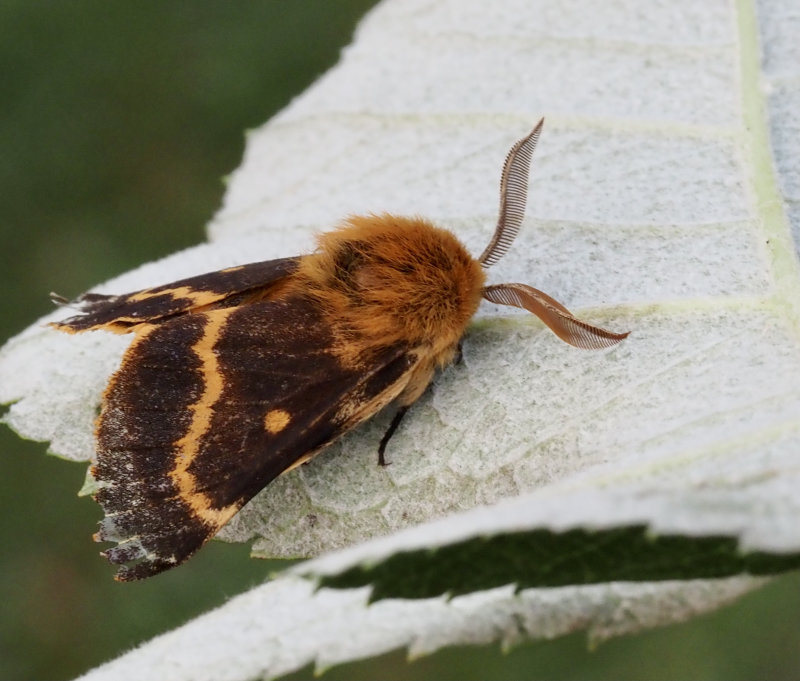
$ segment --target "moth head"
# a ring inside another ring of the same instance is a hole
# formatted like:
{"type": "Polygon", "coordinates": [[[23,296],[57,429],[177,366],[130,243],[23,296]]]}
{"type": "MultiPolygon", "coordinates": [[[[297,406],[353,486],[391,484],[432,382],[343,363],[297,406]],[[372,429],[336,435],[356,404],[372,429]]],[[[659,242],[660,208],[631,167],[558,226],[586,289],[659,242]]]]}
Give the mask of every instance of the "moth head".
{"type": "MultiPolygon", "coordinates": [[[[543,117],[528,134],[513,145],[506,157],[501,177],[499,216],[493,237],[477,260],[483,268],[488,268],[500,260],[510,248],[520,229],[524,216],[526,206],[530,164],[544,121],[543,117]]],[[[560,339],[576,347],[587,349],[598,349],[612,346],[627,337],[629,333],[614,333],[579,320],[562,305],[546,294],[528,285],[515,283],[485,286],[482,290],[482,297],[493,303],[513,306],[525,309],[539,317],[560,339]]]]}

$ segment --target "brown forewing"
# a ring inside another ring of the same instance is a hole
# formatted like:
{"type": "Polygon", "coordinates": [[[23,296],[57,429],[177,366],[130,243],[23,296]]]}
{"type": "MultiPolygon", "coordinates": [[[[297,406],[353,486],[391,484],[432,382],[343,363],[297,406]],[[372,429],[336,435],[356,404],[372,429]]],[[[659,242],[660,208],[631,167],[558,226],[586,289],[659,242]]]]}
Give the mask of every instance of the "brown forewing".
{"type": "Polygon", "coordinates": [[[317,451],[373,413],[375,409],[357,410],[358,404],[382,406],[401,391],[416,357],[400,344],[377,349],[359,365],[343,367],[332,350],[334,338],[316,304],[301,296],[282,301],[260,302],[176,317],[137,335],[107,389],[97,431],[98,459],[93,473],[101,486],[96,496],[106,514],[97,539],[120,542],[104,553],[110,561],[121,565],[117,578],[125,580],[149,576],[184,561],[221,527],[243,505],[274,478],[317,451]]]}
{"type": "Polygon", "coordinates": [[[81,314],[53,324],[57,328],[70,333],[103,328],[110,331],[126,333],[133,326],[156,322],[195,309],[209,307],[229,307],[238,304],[250,294],[266,290],[292,274],[297,268],[299,256],[247,264],[191,277],[168,284],[123,295],[84,294],[71,304],[80,310],[81,314]]]}

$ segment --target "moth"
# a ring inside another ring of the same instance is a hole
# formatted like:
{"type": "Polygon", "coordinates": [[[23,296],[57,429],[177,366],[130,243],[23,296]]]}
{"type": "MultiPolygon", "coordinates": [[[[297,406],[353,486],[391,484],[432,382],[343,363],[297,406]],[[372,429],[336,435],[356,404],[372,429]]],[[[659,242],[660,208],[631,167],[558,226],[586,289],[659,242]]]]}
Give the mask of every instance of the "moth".
{"type": "Polygon", "coordinates": [[[479,258],[472,257],[452,233],[423,219],[382,214],[347,218],[338,228],[318,236],[316,250],[309,254],[238,266],[123,295],[85,294],[72,303],[81,313],[52,325],[70,334],[100,329],[135,336],[105,390],[96,426],[96,461],[91,470],[99,488],[94,496],[105,512],[94,540],[117,543],[101,554],[119,567],[115,579],[126,581],[152,576],[187,560],[257,493],[278,476],[309,460],[332,442],[392,403],[398,408],[378,448],[378,463],[385,464],[385,448],[409,407],[422,395],[436,371],[458,358],[462,336],[481,299],[522,308],[536,314],[560,339],[580,348],[606,348],[624,339],[628,333],[613,333],[581,321],[551,297],[523,283],[487,285],[484,271],[507,253],[522,224],[527,196],[529,167],[544,119],[507,154],[501,176],[499,217],[493,237],[479,258]]]}

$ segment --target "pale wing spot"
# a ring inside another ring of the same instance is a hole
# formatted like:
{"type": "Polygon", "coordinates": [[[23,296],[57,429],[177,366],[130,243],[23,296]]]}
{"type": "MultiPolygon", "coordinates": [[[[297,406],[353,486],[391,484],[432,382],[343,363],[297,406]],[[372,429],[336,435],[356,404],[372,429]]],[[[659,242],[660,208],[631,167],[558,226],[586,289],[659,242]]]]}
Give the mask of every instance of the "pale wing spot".
{"type": "Polygon", "coordinates": [[[285,409],[274,409],[267,412],[264,421],[264,426],[267,432],[271,434],[276,434],[284,430],[291,420],[291,415],[285,409]]]}

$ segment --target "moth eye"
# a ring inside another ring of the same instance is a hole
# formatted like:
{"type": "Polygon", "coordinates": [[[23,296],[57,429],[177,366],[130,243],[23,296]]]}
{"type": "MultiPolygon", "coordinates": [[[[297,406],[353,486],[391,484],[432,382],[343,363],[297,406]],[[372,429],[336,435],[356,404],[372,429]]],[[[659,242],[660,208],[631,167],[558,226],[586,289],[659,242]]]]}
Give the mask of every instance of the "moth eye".
{"type": "Polygon", "coordinates": [[[265,430],[271,434],[276,434],[285,429],[291,420],[291,415],[286,410],[278,408],[268,411],[264,419],[264,424],[265,430]]]}

